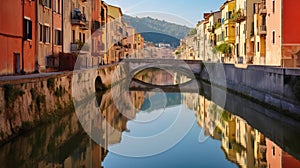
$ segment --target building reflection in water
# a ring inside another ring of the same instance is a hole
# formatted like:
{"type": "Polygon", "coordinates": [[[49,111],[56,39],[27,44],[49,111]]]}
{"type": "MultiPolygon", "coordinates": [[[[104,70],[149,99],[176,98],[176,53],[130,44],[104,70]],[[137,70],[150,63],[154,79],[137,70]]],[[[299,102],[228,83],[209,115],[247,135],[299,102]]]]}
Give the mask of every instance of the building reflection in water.
{"type": "MultiPolygon", "coordinates": [[[[79,109],[82,113],[82,117],[93,117],[90,121],[82,124],[89,124],[90,133],[97,138],[91,139],[86,134],[78,120],[76,113],[71,114],[60,120],[39,128],[34,131],[21,136],[15,140],[0,147],[0,161],[3,167],[31,167],[31,165],[37,165],[37,167],[102,167],[102,163],[109,151],[106,150],[109,145],[117,144],[122,141],[122,132],[129,131],[127,127],[127,122],[135,117],[141,108],[147,108],[147,103],[149,99],[156,94],[155,92],[137,91],[130,91],[128,94],[132,103],[134,108],[125,109],[120,113],[114,102],[111,91],[103,93],[98,92],[95,99],[83,102],[79,109]],[[89,112],[87,111],[95,108],[99,110],[100,114],[89,114],[89,116],[83,116],[89,112]]],[[[194,112],[199,126],[204,130],[205,134],[216,140],[221,142],[220,150],[223,150],[227,159],[241,167],[267,167],[271,168],[284,167],[300,167],[300,162],[282,149],[259,131],[249,125],[243,118],[234,115],[220,107],[205,97],[196,93],[182,93],[179,97],[168,99],[167,105],[183,104],[194,112]]],[[[143,74],[137,78],[147,82],[157,84],[167,84],[183,82],[188,78],[181,79],[178,75],[169,75],[156,71],[154,76],[153,74],[143,74]]],[[[123,99],[125,95],[124,88],[117,88],[120,93],[119,99],[123,99]]]]}
{"type": "Polygon", "coordinates": [[[199,95],[197,100],[194,94],[186,93],[184,95],[186,102],[184,102],[188,107],[194,111],[197,118],[197,122],[200,127],[205,130],[205,133],[213,138],[213,139],[220,140],[222,143],[221,147],[225,154],[227,159],[236,164],[240,167],[256,167],[281,168],[300,167],[300,161],[296,159],[283,150],[277,145],[257,130],[249,125],[245,120],[240,117],[233,115],[229,112],[224,110],[217,105],[213,102],[200,95],[199,95]],[[220,120],[216,120],[218,115],[222,115],[221,116],[220,120]]]}

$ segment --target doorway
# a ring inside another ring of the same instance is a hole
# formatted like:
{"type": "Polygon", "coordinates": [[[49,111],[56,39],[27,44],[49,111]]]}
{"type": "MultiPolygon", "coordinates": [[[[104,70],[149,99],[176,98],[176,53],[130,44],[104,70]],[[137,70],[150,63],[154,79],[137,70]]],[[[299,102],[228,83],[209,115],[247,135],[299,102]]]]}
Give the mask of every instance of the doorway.
{"type": "Polygon", "coordinates": [[[14,55],[14,73],[16,74],[20,74],[20,53],[15,52],[14,55]]]}

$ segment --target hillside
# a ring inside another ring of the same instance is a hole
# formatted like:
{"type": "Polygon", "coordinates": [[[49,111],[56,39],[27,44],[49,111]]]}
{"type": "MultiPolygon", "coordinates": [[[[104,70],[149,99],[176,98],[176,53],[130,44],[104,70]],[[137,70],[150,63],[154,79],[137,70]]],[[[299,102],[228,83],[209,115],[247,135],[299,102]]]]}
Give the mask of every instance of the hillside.
{"type": "Polygon", "coordinates": [[[179,40],[183,38],[189,33],[190,29],[188,27],[172,23],[165,21],[163,21],[149,17],[145,17],[141,18],[128,16],[129,15],[124,15],[123,18],[124,21],[136,29],[138,33],[141,33],[144,37],[146,41],[149,41],[154,43],[163,42],[168,43],[175,47],[179,44],[179,40]],[[175,46],[173,45],[176,44],[175,46]]]}

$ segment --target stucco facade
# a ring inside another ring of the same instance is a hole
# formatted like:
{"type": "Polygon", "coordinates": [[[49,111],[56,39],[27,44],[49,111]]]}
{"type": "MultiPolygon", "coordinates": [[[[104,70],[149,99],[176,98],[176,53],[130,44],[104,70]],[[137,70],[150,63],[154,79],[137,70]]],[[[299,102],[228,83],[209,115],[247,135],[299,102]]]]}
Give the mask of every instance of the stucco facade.
{"type": "Polygon", "coordinates": [[[281,8],[282,8],[281,4],[281,0],[266,0],[267,16],[267,21],[266,19],[267,26],[266,45],[266,64],[269,65],[277,65],[277,66],[281,65],[281,49],[282,45],[281,40],[281,31],[282,33],[281,25],[282,21],[281,20],[281,8]],[[273,2],[274,4],[274,10],[273,7],[273,2]]]}
{"type": "Polygon", "coordinates": [[[30,73],[34,72],[35,68],[35,55],[36,50],[35,46],[36,34],[35,27],[36,17],[35,12],[36,2],[34,1],[25,0],[23,3],[18,1],[10,1],[3,3],[0,7],[0,39],[1,43],[0,48],[1,51],[0,56],[0,75],[9,75],[19,73],[30,73]],[[14,8],[12,11],[12,5],[14,8]]]}

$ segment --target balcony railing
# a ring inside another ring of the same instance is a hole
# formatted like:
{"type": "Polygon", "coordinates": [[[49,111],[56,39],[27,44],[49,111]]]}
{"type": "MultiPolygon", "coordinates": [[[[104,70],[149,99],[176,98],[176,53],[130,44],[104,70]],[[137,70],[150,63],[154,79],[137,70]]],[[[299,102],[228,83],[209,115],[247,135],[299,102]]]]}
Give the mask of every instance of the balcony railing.
{"type": "Polygon", "coordinates": [[[71,43],[71,52],[75,52],[79,50],[79,44],[77,43],[71,43]]]}
{"type": "Polygon", "coordinates": [[[89,51],[89,49],[90,49],[88,44],[85,44],[81,42],[74,42],[76,43],[71,43],[71,52],[85,51],[89,51]]]}
{"type": "Polygon", "coordinates": [[[259,34],[262,35],[266,35],[267,34],[267,30],[266,25],[261,25],[259,29],[259,34]]]}
{"type": "Polygon", "coordinates": [[[92,30],[93,32],[98,30],[99,28],[100,30],[101,25],[99,21],[93,21],[92,28],[92,30]]]}
{"type": "Polygon", "coordinates": [[[88,24],[85,14],[82,14],[80,10],[79,9],[75,9],[71,14],[71,24],[74,25],[78,25],[83,29],[88,29],[88,24]]]}
{"type": "Polygon", "coordinates": [[[241,10],[239,10],[233,14],[232,19],[234,21],[238,23],[242,22],[242,21],[246,20],[246,17],[243,11],[241,10]]]}

